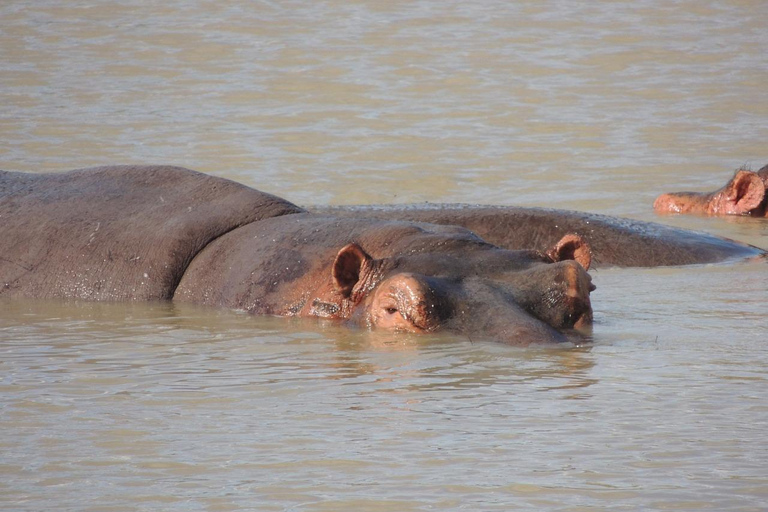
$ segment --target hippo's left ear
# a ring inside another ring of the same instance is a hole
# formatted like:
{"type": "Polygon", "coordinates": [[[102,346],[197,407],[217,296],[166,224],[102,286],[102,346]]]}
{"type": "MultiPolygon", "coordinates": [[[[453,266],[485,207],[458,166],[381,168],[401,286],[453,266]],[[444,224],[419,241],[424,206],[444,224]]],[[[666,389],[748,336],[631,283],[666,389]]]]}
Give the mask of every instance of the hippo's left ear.
{"type": "Polygon", "coordinates": [[[585,240],[577,234],[568,234],[559,240],[553,248],[545,253],[553,262],[568,260],[574,260],[580,264],[585,270],[589,270],[591,264],[592,254],[591,249],[585,240]]]}
{"type": "Polygon", "coordinates": [[[744,170],[739,170],[732,179],[725,187],[725,195],[726,201],[724,213],[731,214],[744,214],[757,207],[762,203],[766,190],[765,186],[759,175],[753,172],[744,170]]]}
{"type": "Polygon", "coordinates": [[[342,248],[338,253],[334,262],[332,270],[332,275],[335,288],[343,297],[348,298],[352,295],[354,289],[357,284],[371,268],[373,260],[360,246],[355,243],[351,243],[342,248]]]}

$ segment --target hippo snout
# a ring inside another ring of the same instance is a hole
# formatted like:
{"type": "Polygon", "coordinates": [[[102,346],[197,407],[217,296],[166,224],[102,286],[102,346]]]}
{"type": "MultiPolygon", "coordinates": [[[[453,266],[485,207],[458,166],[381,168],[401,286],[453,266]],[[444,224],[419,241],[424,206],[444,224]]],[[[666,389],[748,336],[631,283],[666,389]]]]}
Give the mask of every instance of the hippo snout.
{"type": "Polygon", "coordinates": [[[569,341],[568,336],[562,333],[574,330],[581,334],[590,334],[593,317],[590,298],[590,293],[596,289],[589,275],[579,263],[570,260],[556,263],[540,265],[525,271],[508,276],[503,282],[480,279],[465,280],[462,296],[468,300],[458,304],[454,309],[463,313],[454,318],[457,331],[464,332],[472,338],[476,336],[492,339],[513,345],[528,345],[534,343],[553,343],[569,341]]]}

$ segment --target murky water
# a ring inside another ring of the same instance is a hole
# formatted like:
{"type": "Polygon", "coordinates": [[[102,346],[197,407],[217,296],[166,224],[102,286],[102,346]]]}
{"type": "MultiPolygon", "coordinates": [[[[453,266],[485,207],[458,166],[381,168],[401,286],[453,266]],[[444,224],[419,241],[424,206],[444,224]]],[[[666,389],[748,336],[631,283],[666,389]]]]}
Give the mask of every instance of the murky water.
{"type": "MultiPolygon", "coordinates": [[[[177,305],[3,302],[0,311],[0,508],[13,511],[232,510],[350,511],[471,510],[686,510],[755,511],[768,509],[768,270],[764,262],[691,268],[595,271],[595,345],[580,348],[522,349],[443,337],[415,337],[353,331],[331,324],[268,318],[177,305]]],[[[762,0],[594,2],[401,2],[17,1],[0,3],[0,169],[46,171],[115,163],[172,163],[232,178],[302,204],[451,201],[564,207],[652,220],[651,200],[663,191],[716,189],[740,164],[768,164],[768,10],[762,0]]],[[[666,217],[661,222],[705,230],[768,248],[768,221],[666,217]]]]}

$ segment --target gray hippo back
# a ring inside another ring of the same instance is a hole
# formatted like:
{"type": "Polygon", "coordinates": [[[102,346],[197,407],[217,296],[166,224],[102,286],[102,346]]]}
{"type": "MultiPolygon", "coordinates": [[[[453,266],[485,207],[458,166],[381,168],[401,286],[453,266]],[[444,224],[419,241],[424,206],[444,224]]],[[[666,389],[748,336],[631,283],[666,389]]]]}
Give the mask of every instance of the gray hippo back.
{"type": "Polygon", "coordinates": [[[93,300],[154,300],[170,298],[186,268],[195,255],[212,240],[233,229],[258,220],[303,211],[289,202],[231,181],[177,167],[163,166],[112,166],[49,174],[32,174],[0,171],[0,221],[3,225],[0,243],[0,296],[23,296],[35,298],[75,298],[93,300]]]}

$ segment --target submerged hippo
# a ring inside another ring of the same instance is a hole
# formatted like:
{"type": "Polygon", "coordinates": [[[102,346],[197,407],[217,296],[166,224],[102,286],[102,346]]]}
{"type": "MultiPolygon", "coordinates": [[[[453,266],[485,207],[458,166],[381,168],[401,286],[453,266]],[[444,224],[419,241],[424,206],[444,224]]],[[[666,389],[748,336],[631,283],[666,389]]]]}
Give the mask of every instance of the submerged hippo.
{"type": "Polygon", "coordinates": [[[660,226],[552,210],[531,210],[522,218],[512,209],[459,208],[423,209],[423,216],[398,215],[397,209],[371,208],[368,216],[354,209],[334,214],[311,213],[287,201],[231,181],[176,167],[121,166],[79,170],[57,174],[0,173],[0,297],[71,298],[94,300],[171,300],[242,309],[257,314],[308,316],[345,320],[364,326],[415,332],[446,331],[519,345],[567,340],[573,329],[589,328],[592,318],[590,292],[595,289],[586,271],[593,260],[622,262],[622,239],[633,245],[632,252],[647,252],[644,263],[684,264],[760,254],[758,249],[680,230],[659,234],[660,226]],[[597,251],[591,251],[588,238],[595,240],[597,251]]]}
{"type": "Polygon", "coordinates": [[[755,217],[768,217],[768,164],[756,172],[745,169],[738,169],[732,179],[722,188],[716,191],[707,193],[689,192],[679,192],[663,194],[654,201],[654,210],[660,213],[674,213],[716,215],[749,215],[755,217]]]}
{"type": "Polygon", "coordinates": [[[659,224],[584,212],[539,208],[451,204],[310,207],[313,212],[339,217],[393,219],[465,227],[492,244],[510,250],[529,249],[545,252],[569,234],[579,235],[579,243],[571,245],[569,249],[577,253],[589,251],[592,267],[649,267],[700,264],[747,258],[765,254],[761,249],[704,233],[670,227],[659,224]]]}
{"type": "Polygon", "coordinates": [[[0,173],[0,297],[67,298],[94,300],[171,300],[242,309],[257,314],[310,316],[346,320],[365,326],[416,332],[446,331],[520,345],[564,341],[572,329],[588,328],[592,319],[590,293],[594,288],[585,268],[589,265],[589,249],[575,236],[567,236],[546,251],[512,251],[496,247],[465,228],[404,221],[344,219],[310,213],[282,199],[236,183],[181,168],[121,166],[79,170],[57,174],[0,173]]]}

